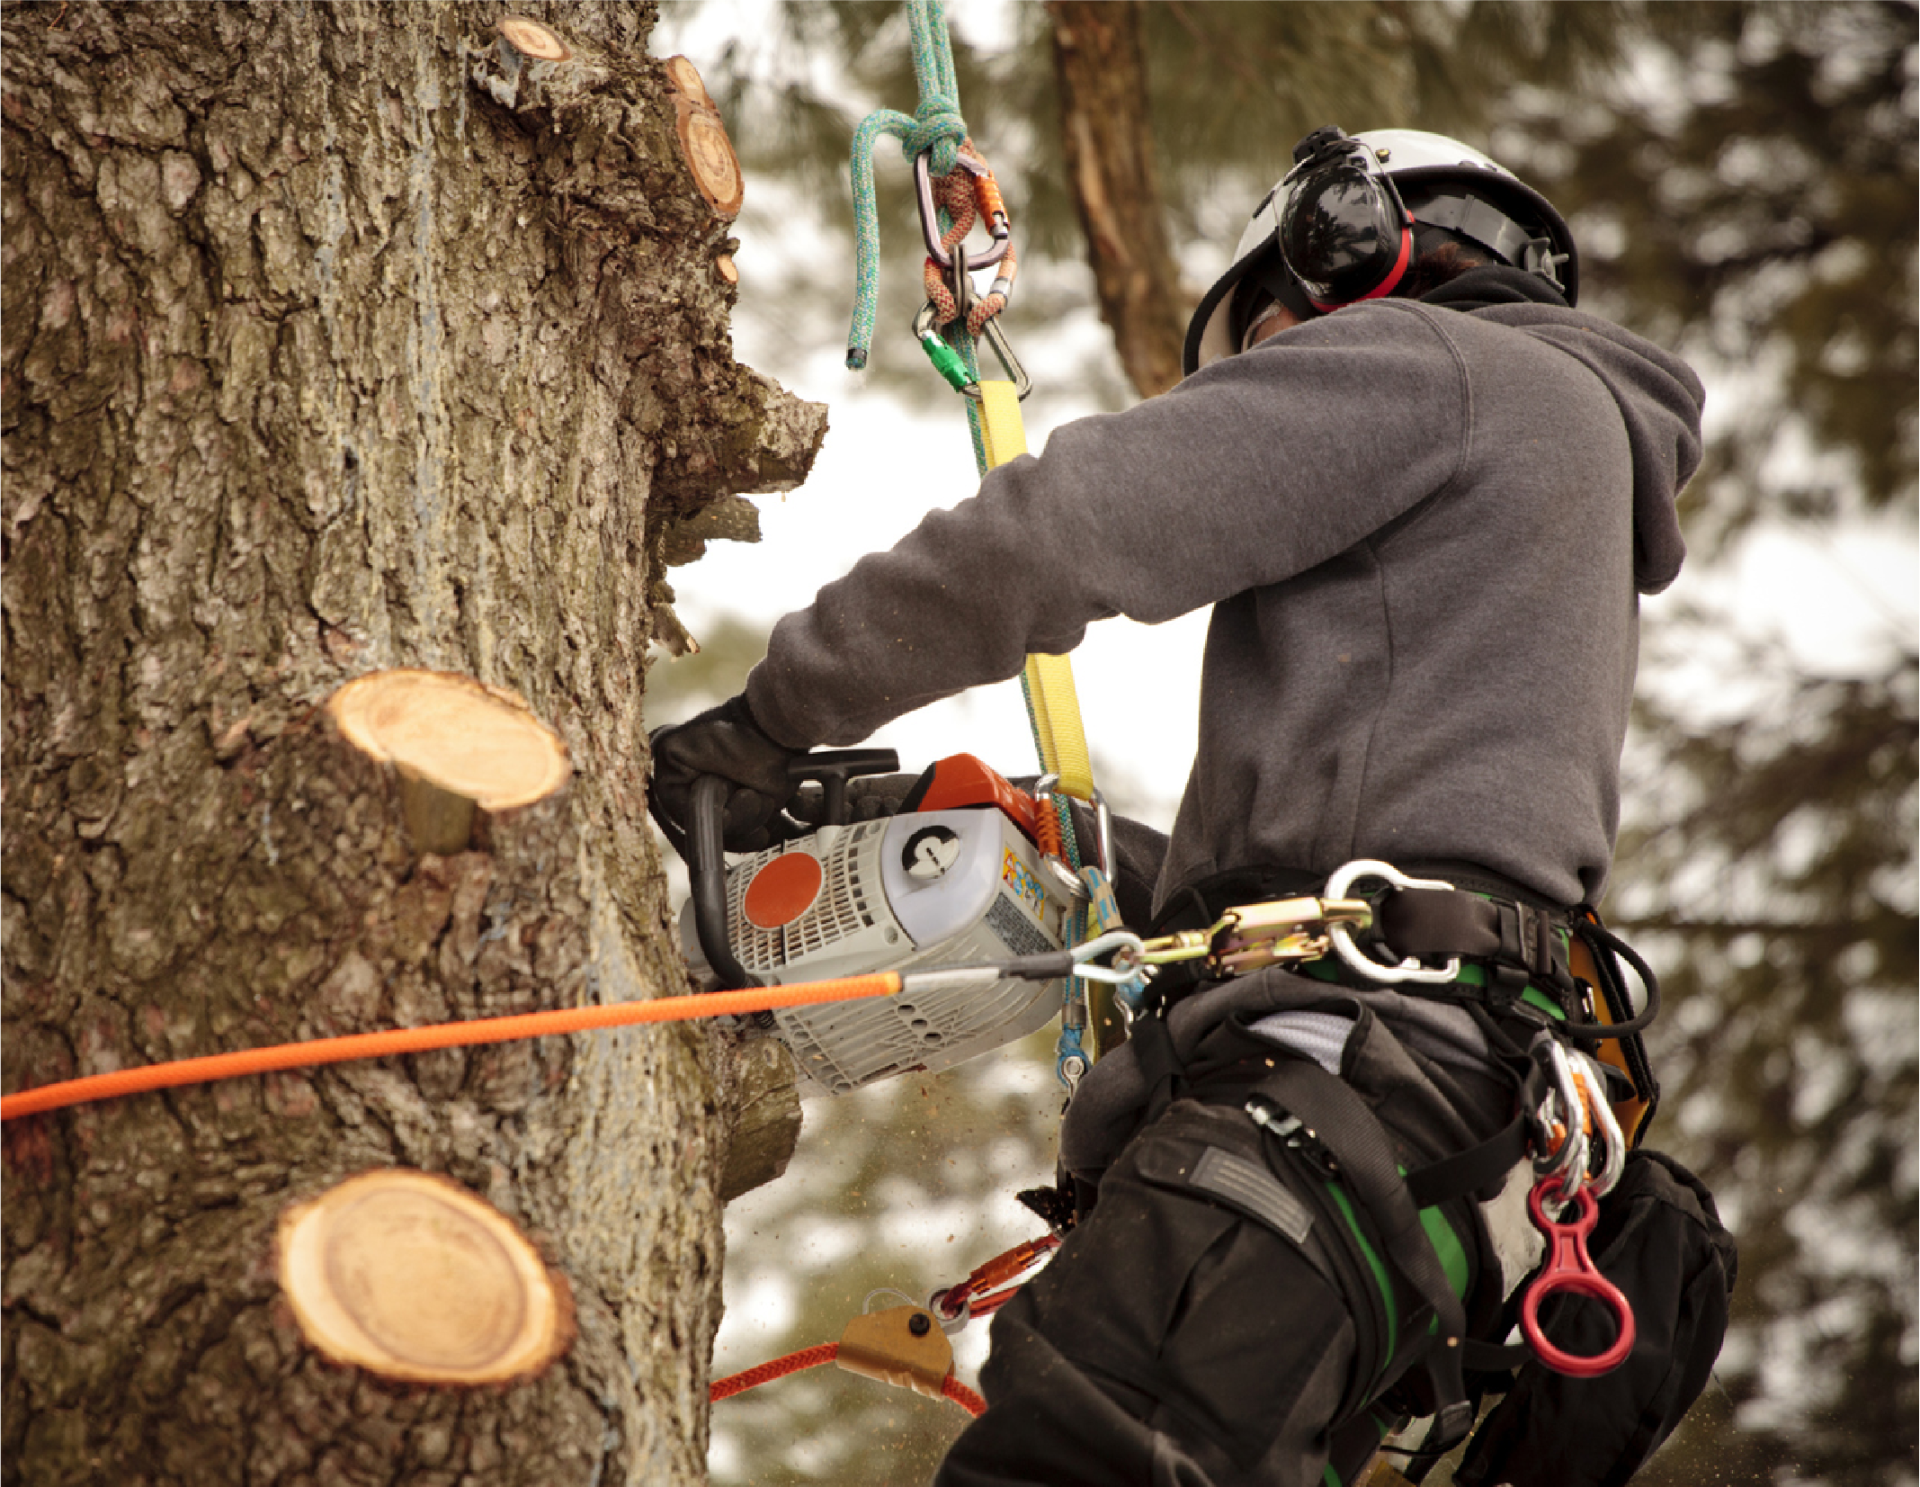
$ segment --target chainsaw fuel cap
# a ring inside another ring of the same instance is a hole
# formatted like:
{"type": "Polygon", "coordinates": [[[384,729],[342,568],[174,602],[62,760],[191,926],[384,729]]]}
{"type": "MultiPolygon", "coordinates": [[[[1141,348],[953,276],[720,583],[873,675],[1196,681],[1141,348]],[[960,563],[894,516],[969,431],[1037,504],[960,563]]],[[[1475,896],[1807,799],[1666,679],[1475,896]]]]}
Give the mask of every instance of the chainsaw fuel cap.
{"type": "Polygon", "coordinates": [[[824,871],[818,859],[803,851],[789,851],[773,858],[761,867],[746,888],[741,908],[745,918],[756,928],[769,931],[784,927],[803,915],[817,899],[824,881],[824,871]]]}

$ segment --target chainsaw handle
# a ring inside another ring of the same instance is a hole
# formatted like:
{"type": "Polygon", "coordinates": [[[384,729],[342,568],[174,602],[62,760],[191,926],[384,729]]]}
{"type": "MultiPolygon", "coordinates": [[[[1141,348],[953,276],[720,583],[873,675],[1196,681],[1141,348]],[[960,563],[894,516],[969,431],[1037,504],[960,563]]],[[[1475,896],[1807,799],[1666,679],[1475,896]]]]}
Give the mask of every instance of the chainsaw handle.
{"type": "Polygon", "coordinates": [[[856,777],[899,772],[899,755],[891,748],[863,748],[808,753],[793,756],[788,763],[788,778],[796,785],[809,782],[821,784],[824,794],[822,825],[847,825],[847,792],[850,781],[856,777]]]}
{"type": "MultiPolygon", "coordinates": [[[[702,775],[694,780],[690,793],[683,853],[689,872],[696,936],[710,967],[718,975],[722,989],[745,989],[767,984],[744,968],[734,953],[729,930],[723,829],[726,802],[734,785],[721,775],[702,775]]],[[[797,754],[789,762],[788,777],[796,785],[810,781],[820,783],[825,793],[824,824],[845,825],[847,785],[853,777],[898,771],[898,756],[892,749],[872,748],[797,754]]]]}
{"type": "Polygon", "coordinates": [[[719,775],[702,775],[691,786],[685,845],[697,939],[709,964],[720,979],[721,988],[729,990],[759,987],[763,982],[744,969],[733,954],[728,925],[725,862],[722,832],[725,807],[732,783],[719,775]]]}

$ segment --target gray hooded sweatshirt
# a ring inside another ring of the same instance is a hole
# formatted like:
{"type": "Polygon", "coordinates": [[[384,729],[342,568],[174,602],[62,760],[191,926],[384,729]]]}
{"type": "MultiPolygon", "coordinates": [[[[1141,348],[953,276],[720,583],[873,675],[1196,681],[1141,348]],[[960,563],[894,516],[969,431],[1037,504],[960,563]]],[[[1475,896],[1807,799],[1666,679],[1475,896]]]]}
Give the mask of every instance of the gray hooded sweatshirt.
{"type": "Polygon", "coordinates": [[[1683,362],[1609,322],[1561,306],[1511,301],[1465,310],[1391,299],[1361,303],[1285,331],[1122,413],[1089,417],[1054,430],[1041,457],[1021,457],[985,476],[977,496],[930,514],[890,551],[869,556],[778,625],[746,691],[763,729],[788,746],[852,745],[892,718],[969,687],[1016,676],[1028,652],[1070,652],[1093,620],[1119,614],[1153,625],[1210,604],[1197,748],[1156,896],[1230,869],[1288,868],[1325,874],[1356,858],[1478,863],[1561,905],[1600,899],[1617,830],[1619,765],[1637,659],[1638,595],[1664,589],[1683,561],[1674,499],[1699,462],[1701,383],[1683,362]]]}

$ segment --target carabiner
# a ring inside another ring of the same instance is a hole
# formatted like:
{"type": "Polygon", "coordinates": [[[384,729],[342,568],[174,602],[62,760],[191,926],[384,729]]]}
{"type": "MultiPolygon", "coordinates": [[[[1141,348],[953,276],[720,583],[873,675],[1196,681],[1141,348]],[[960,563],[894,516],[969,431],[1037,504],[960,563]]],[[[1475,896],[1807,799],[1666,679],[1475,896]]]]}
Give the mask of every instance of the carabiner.
{"type": "MultiPolygon", "coordinates": [[[[997,317],[985,321],[980,336],[993,350],[1002,367],[1016,387],[1017,399],[1024,400],[1032,390],[1031,379],[1013,352],[997,317]]],[[[983,397],[977,382],[960,389],[964,394],[977,402],[983,397]]]]}
{"type": "Polygon", "coordinates": [[[1138,974],[1144,962],[1144,943],[1138,935],[1126,930],[1118,930],[1087,940],[1072,948],[1070,953],[1074,963],[1073,975],[1081,979],[1117,985],[1124,984],[1138,974]],[[1096,959],[1111,954],[1115,963],[1111,965],[1092,964],[1096,959]]]}
{"type": "MultiPolygon", "coordinates": [[[[1010,223],[991,170],[983,160],[959,150],[957,154],[958,165],[975,178],[975,198],[994,242],[980,256],[968,256],[969,267],[982,268],[997,264],[1005,257],[1010,245],[1010,223]],[[990,192],[984,183],[992,183],[990,192]]],[[[933,197],[929,150],[915,156],[914,171],[920,219],[928,255],[943,270],[953,268],[953,254],[943,245],[936,204],[933,197]]]]}
{"type": "Polygon", "coordinates": [[[1535,1061],[1543,1064],[1552,1081],[1547,1095],[1533,1117],[1538,1148],[1531,1158],[1537,1176],[1557,1179],[1568,1198],[1586,1186],[1589,1160],[1588,1106],[1575,1079],[1566,1049],[1547,1031],[1537,1034],[1529,1051],[1535,1061]],[[1551,1109],[1557,1099],[1559,1115],[1551,1109]]]}
{"type": "MultiPolygon", "coordinates": [[[[1408,957],[1391,966],[1364,954],[1353,940],[1351,927],[1341,922],[1328,927],[1333,948],[1347,966],[1376,982],[1441,984],[1453,982],[1459,976],[1460,960],[1455,956],[1439,969],[1424,967],[1416,957],[1408,957]]],[[[1347,899],[1350,886],[1360,878],[1379,878],[1397,889],[1422,889],[1451,890],[1454,886],[1446,881],[1411,878],[1385,862],[1374,860],[1357,860],[1346,864],[1329,877],[1323,894],[1330,900],[1347,899]]]]}
{"type": "Polygon", "coordinates": [[[1543,1031],[1535,1035],[1528,1053],[1545,1066],[1549,1077],[1548,1094],[1534,1114],[1534,1136],[1539,1145],[1532,1155],[1535,1176],[1558,1179],[1567,1200],[1586,1184],[1586,1170],[1592,1150],[1588,1144],[1589,1108],[1572,1073],[1572,1063],[1557,1037],[1543,1031]],[[1557,1100],[1559,1113],[1552,1109],[1557,1100]]]}
{"type": "Polygon", "coordinates": [[[1575,1082],[1580,1087],[1592,1129],[1588,1139],[1598,1138],[1602,1148],[1599,1171],[1591,1178],[1591,1187],[1597,1197],[1603,1197],[1613,1189],[1623,1172],[1626,1155],[1626,1142],[1607,1096],[1604,1076],[1596,1059],[1581,1049],[1569,1055],[1575,1082]]]}
{"type": "Polygon", "coordinates": [[[1572,1377],[1595,1377],[1617,1368],[1630,1354],[1637,1333],[1630,1301],[1593,1263],[1585,1241],[1598,1222],[1598,1203],[1593,1193],[1583,1186],[1574,1193],[1572,1203],[1580,1212],[1570,1223],[1549,1218],[1544,1207],[1549,1190],[1561,1191],[1559,1178],[1551,1174],[1540,1178],[1528,1194],[1529,1217],[1548,1242],[1548,1255],[1542,1271],[1526,1289],[1521,1308],[1521,1327],[1526,1340],[1545,1367],[1572,1377]],[[1582,1295],[1603,1302],[1615,1315],[1619,1335],[1607,1349],[1595,1355],[1572,1354],[1556,1346],[1544,1335],[1537,1316],[1541,1305],[1551,1296],[1563,1293],[1582,1295]]]}
{"type": "Polygon", "coordinates": [[[964,392],[975,385],[973,377],[960,354],[939,335],[936,322],[938,309],[930,299],[916,315],[912,323],[912,333],[921,343],[934,368],[955,391],[964,392]]]}
{"type": "MultiPolygon", "coordinates": [[[[979,384],[959,353],[941,337],[937,327],[938,307],[929,299],[914,317],[911,328],[937,372],[955,389],[977,402],[981,400],[979,384]]],[[[1031,379],[1015,356],[995,317],[986,321],[981,336],[990,345],[1015,386],[1018,398],[1024,400],[1032,390],[1031,379]]]]}
{"type": "MultiPolygon", "coordinates": [[[[1089,901],[1091,894],[1088,886],[1065,858],[1058,844],[1058,832],[1049,830],[1048,823],[1058,824],[1053,788],[1059,781],[1058,772],[1041,775],[1031,792],[1042,821],[1041,839],[1042,863],[1060,891],[1076,908],[1089,901]]],[[[969,395],[978,396],[976,387],[969,395]]]]}

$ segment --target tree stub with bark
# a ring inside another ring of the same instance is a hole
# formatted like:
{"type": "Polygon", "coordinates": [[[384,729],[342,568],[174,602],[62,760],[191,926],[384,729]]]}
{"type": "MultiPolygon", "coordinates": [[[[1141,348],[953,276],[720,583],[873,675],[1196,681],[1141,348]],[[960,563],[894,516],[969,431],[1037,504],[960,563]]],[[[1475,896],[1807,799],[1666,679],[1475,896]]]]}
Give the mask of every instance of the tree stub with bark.
{"type": "Polygon", "coordinates": [[[471,1386],[508,1383],[537,1373],[566,1352],[575,1334],[571,1290],[507,1216],[446,1178],[404,1169],[380,1169],[354,1177],[283,1213],[278,1232],[278,1276],[305,1338],[330,1359],[403,1382],[471,1386]]]}
{"type": "Polygon", "coordinates": [[[404,668],[371,673],[341,687],[327,702],[326,712],[345,739],[377,762],[391,765],[398,777],[408,827],[419,850],[445,855],[465,850],[471,841],[475,810],[498,813],[526,806],[559,790],[571,774],[566,746],[517,696],[458,674],[404,668]]]}

